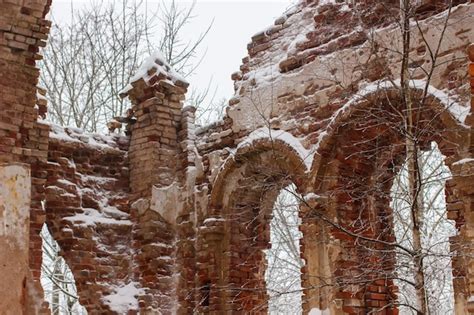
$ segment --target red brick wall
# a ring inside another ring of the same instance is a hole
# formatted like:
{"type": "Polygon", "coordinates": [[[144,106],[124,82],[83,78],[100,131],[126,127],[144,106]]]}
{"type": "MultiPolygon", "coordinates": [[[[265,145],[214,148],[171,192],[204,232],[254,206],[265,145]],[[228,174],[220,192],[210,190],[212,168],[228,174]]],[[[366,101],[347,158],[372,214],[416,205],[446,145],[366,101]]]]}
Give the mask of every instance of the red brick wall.
{"type": "Polygon", "coordinates": [[[86,135],[76,129],[55,127],[51,133],[47,164],[43,170],[48,173],[45,185],[45,200],[46,222],[48,227],[61,249],[60,253],[69,265],[75,277],[81,304],[87,308],[92,314],[108,310],[101,298],[112,292],[113,287],[126,283],[132,279],[131,269],[132,257],[132,224],[129,214],[129,197],[128,138],[121,136],[112,136],[86,135]]]}

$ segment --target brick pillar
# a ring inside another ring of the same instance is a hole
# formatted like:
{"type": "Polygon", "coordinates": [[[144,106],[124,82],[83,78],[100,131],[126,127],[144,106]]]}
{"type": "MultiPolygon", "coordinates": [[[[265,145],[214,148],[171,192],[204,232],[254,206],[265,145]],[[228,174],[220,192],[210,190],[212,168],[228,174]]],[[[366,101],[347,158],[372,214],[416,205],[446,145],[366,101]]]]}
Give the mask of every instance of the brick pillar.
{"type": "Polygon", "coordinates": [[[342,313],[342,309],[334,302],[333,289],[331,289],[333,268],[338,252],[337,246],[331,238],[328,232],[330,228],[316,216],[311,214],[312,211],[320,211],[323,213],[328,213],[328,206],[327,199],[318,195],[314,195],[311,199],[305,198],[305,203],[301,205],[299,214],[301,219],[300,229],[303,234],[301,241],[301,252],[302,258],[306,261],[301,271],[303,294],[302,298],[303,314],[309,313],[311,309],[328,310],[333,314],[342,313]]]}
{"type": "Polygon", "coordinates": [[[332,196],[329,202],[329,213],[336,212],[338,227],[330,227],[331,241],[338,245],[338,252],[334,257],[335,262],[333,275],[336,286],[334,313],[340,314],[342,308],[342,314],[362,314],[368,312],[377,313],[382,310],[382,314],[398,314],[398,309],[391,304],[395,298],[396,289],[390,275],[394,267],[394,255],[393,248],[381,243],[367,241],[362,238],[382,240],[388,242],[393,241],[393,234],[391,230],[392,223],[388,221],[391,212],[389,203],[390,181],[386,180],[394,175],[386,172],[381,160],[375,161],[359,155],[354,154],[350,161],[344,157],[353,152],[349,150],[339,157],[338,172],[334,175],[338,183],[327,192],[332,196]],[[379,189],[373,189],[376,184],[379,189]]]}
{"type": "Polygon", "coordinates": [[[450,187],[447,196],[447,205],[449,217],[454,218],[459,229],[459,234],[451,239],[451,244],[452,250],[456,250],[460,255],[454,257],[453,262],[455,301],[455,308],[456,314],[474,314],[474,222],[474,133],[474,43],[468,46],[469,68],[469,75],[471,96],[470,105],[471,105],[470,112],[464,123],[470,127],[467,135],[468,141],[467,148],[461,153],[460,160],[452,164],[451,169],[453,177],[447,184],[450,187]]]}
{"type": "Polygon", "coordinates": [[[195,222],[196,218],[194,185],[196,181],[202,174],[201,166],[195,145],[195,108],[188,106],[182,110],[181,127],[178,134],[178,138],[182,151],[180,159],[181,163],[181,167],[185,172],[177,174],[186,176],[182,181],[185,188],[186,193],[182,195],[184,202],[180,212],[176,214],[176,263],[177,273],[179,274],[177,294],[178,302],[177,314],[192,314],[195,310],[196,304],[194,291],[196,287],[196,242],[195,244],[196,235],[195,222]]]}
{"type": "Polygon", "coordinates": [[[227,289],[225,279],[229,271],[225,266],[226,259],[225,255],[226,251],[226,245],[228,236],[225,232],[225,222],[220,216],[214,216],[206,219],[199,228],[197,238],[198,242],[197,247],[196,279],[197,289],[194,294],[196,302],[196,311],[200,314],[222,314],[232,309],[232,303],[226,303],[227,289]]]}
{"type": "Polygon", "coordinates": [[[128,93],[133,104],[132,108],[136,121],[131,127],[131,136],[129,153],[130,161],[130,182],[131,190],[135,197],[150,197],[153,185],[165,186],[171,184],[175,179],[180,151],[178,140],[178,131],[180,126],[182,105],[186,88],[174,85],[165,80],[159,81],[152,86],[147,86],[143,80],[136,83],[136,87],[128,93]]]}
{"type": "Polygon", "coordinates": [[[46,41],[51,23],[44,18],[49,9],[50,0],[23,1],[19,0],[0,0],[0,113],[0,162],[21,162],[30,165],[31,175],[31,188],[29,248],[29,262],[32,274],[33,282],[31,286],[39,297],[43,295],[39,280],[42,260],[41,240],[39,233],[44,222],[45,216],[40,202],[44,199],[44,185],[46,177],[45,167],[47,158],[49,127],[36,121],[39,113],[44,114],[45,110],[45,102],[39,100],[36,86],[39,78],[39,70],[36,66],[36,61],[42,58],[39,54],[39,48],[46,46],[46,41]],[[34,108],[37,103],[39,108],[34,108]]]}
{"type": "Polygon", "coordinates": [[[131,84],[131,88],[126,92],[132,103],[131,114],[132,118],[129,130],[131,135],[129,152],[131,201],[131,215],[133,223],[133,247],[135,251],[133,277],[145,291],[139,297],[140,312],[159,312],[166,314],[177,308],[176,279],[178,271],[175,267],[176,213],[178,209],[177,201],[173,198],[179,196],[182,162],[180,158],[182,152],[178,137],[181,126],[183,102],[188,84],[176,78],[174,73],[158,54],[149,58],[139,71],[144,74],[131,84]],[[160,196],[155,195],[156,190],[160,192],[160,196]]]}

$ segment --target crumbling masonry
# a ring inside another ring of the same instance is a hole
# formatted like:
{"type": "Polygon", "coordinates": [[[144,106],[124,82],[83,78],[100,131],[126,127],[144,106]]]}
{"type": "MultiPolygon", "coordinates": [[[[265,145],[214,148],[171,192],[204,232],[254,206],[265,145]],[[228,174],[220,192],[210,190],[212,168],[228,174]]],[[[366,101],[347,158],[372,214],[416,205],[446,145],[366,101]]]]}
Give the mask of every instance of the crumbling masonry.
{"type": "MultiPolygon", "coordinates": [[[[193,108],[182,106],[188,85],[156,55],[143,64],[140,75],[122,92],[133,104],[128,121],[129,136],[88,135],[77,129],[52,126],[37,117],[46,113],[46,100],[37,88],[39,49],[46,45],[51,22],[45,19],[51,0],[0,0],[0,223],[0,314],[48,314],[39,282],[41,262],[40,229],[45,222],[61,248],[61,253],[74,273],[81,302],[91,315],[121,313],[110,299],[121,291],[133,292],[137,302],[119,307],[144,314],[222,314],[265,313],[267,300],[264,277],[265,264],[263,250],[269,247],[269,221],[272,205],[280,189],[293,182],[304,199],[300,207],[302,239],[300,249],[306,265],[302,268],[303,310],[327,310],[332,314],[365,314],[374,309],[379,314],[396,314],[398,309],[389,305],[397,297],[393,281],[376,277],[379,268],[391,268],[390,260],[381,260],[378,253],[356,245],[353,236],[322,224],[313,213],[318,210],[350,230],[356,221],[369,228],[361,233],[391,241],[390,222],[371,225],[373,218],[390,212],[388,198],[362,193],[356,203],[344,187],[356,194],[371,184],[385,192],[391,188],[387,180],[399,166],[401,135],[371,124],[372,116],[390,116],[390,110],[379,111],[383,104],[399,104],[398,82],[402,43],[397,25],[399,0],[322,1],[312,0],[301,1],[264,31],[253,36],[240,70],[232,75],[236,91],[222,119],[208,127],[196,128],[193,108]],[[362,265],[376,276],[366,274],[368,281],[357,285],[344,282],[356,275],[362,265]],[[374,139],[385,148],[370,155],[358,154],[376,148],[374,139]],[[332,285],[321,285],[323,275],[332,285]]],[[[427,93],[426,107],[418,114],[430,121],[419,143],[437,142],[453,175],[446,187],[449,218],[455,220],[458,234],[452,241],[460,240],[472,245],[474,226],[474,115],[474,45],[474,5],[468,1],[455,1],[427,93]]],[[[442,0],[422,0],[415,14],[421,22],[413,26],[410,55],[411,88],[413,95],[420,96],[428,79],[421,67],[430,65],[429,47],[436,47],[441,35],[440,26],[449,13],[442,0]]],[[[453,262],[456,314],[474,313],[474,262],[471,254],[453,262]]]]}

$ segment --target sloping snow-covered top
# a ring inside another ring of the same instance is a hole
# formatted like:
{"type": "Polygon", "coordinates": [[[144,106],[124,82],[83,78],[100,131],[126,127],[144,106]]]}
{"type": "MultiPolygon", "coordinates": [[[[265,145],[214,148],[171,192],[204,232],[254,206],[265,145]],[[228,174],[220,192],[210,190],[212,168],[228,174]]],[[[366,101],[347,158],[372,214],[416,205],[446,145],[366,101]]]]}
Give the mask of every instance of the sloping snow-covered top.
{"type": "Polygon", "coordinates": [[[109,306],[111,310],[116,312],[119,314],[127,314],[129,310],[138,310],[138,295],[143,294],[145,290],[137,288],[140,286],[135,282],[131,282],[123,286],[115,288],[113,293],[102,298],[105,303],[109,306]]]}
{"type": "MultiPolygon", "coordinates": [[[[441,104],[445,107],[458,122],[466,128],[465,120],[470,111],[470,106],[464,106],[458,103],[455,98],[446,93],[445,92],[435,88],[423,80],[409,80],[409,86],[414,89],[424,90],[427,85],[427,94],[432,96],[439,100],[441,104]]],[[[401,83],[399,79],[392,81],[384,80],[376,81],[364,87],[356,94],[341,108],[337,111],[335,116],[341,112],[348,109],[352,105],[363,99],[369,95],[376,92],[394,88],[401,88],[401,83]]]]}
{"type": "Polygon", "coordinates": [[[141,65],[134,76],[130,78],[130,83],[123,89],[119,93],[119,95],[126,95],[133,87],[131,83],[138,81],[141,79],[148,83],[151,78],[156,75],[165,77],[169,82],[175,84],[178,80],[185,84],[189,84],[184,78],[184,77],[174,70],[166,60],[166,59],[160,51],[156,51],[150,55],[141,65]],[[157,71],[149,71],[154,69],[157,71]]]}
{"type": "Polygon", "coordinates": [[[308,193],[303,196],[304,201],[309,202],[307,201],[315,200],[319,199],[321,196],[312,192],[308,193]]]}
{"type": "Polygon", "coordinates": [[[264,127],[262,127],[255,130],[248,135],[245,140],[238,144],[237,148],[234,152],[238,150],[243,147],[251,145],[254,141],[263,139],[267,139],[271,141],[279,140],[282,141],[292,148],[299,156],[304,163],[306,167],[306,171],[310,171],[313,161],[314,151],[308,150],[302,145],[300,140],[291,134],[287,132],[282,130],[277,130],[271,129],[264,127]]]}
{"type": "Polygon", "coordinates": [[[474,158],[466,158],[462,159],[453,163],[453,165],[460,165],[468,163],[474,162],[474,158]]]}
{"type": "Polygon", "coordinates": [[[96,133],[88,134],[90,133],[85,133],[82,129],[73,127],[63,127],[47,122],[50,126],[50,138],[61,140],[69,142],[78,142],[101,148],[103,149],[108,148],[113,149],[117,149],[118,143],[121,139],[125,141],[125,137],[121,136],[117,134],[113,135],[104,135],[96,133]]]}
{"type": "MultiPolygon", "coordinates": [[[[362,88],[338,110],[333,114],[332,119],[326,130],[321,133],[318,138],[318,143],[315,144],[314,150],[316,150],[322,142],[329,134],[328,130],[336,121],[340,114],[348,110],[352,106],[368,97],[371,94],[401,87],[401,83],[399,79],[393,81],[383,80],[376,81],[369,84],[362,88]]],[[[427,94],[436,98],[451,114],[458,122],[461,125],[466,128],[470,128],[465,124],[465,120],[470,111],[470,106],[462,106],[452,97],[448,94],[429,85],[428,84],[427,94]]],[[[411,88],[423,90],[426,86],[426,81],[420,80],[411,80],[409,84],[411,88]]]]}
{"type": "Polygon", "coordinates": [[[321,310],[317,308],[312,308],[308,314],[309,315],[329,315],[330,313],[329,309],[321,310]]]}

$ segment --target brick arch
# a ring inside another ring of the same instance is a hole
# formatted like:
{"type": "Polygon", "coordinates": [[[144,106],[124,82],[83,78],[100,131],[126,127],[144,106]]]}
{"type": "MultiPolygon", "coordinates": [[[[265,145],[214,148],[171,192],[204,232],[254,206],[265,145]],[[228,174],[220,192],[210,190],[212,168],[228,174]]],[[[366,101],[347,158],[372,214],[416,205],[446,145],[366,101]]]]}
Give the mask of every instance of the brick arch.
{"type": "Polygon", "coordinates": [[[307,166],[302,158],[291,145],[280,139],[263,138],[254,141],[249,145],[244,145],[237,148],[235,152],[227,159],[221,167],[213,183],[213,188],[210,197],[210,208],[219,208],[223,206],[223,196],[227,187],[225,183],[232,174],[234,172],[250,160],[255,156],[267,152],[271,152],[280,171],[290,177],[290,180],[302,190],[307,179],[307,166]]]}
{"type": "MultiPolygon", "coordinates": [[[[326,129],[326,133],[318,145],[319,158],[315,159],[311,168],[311,174],[315,176],[321,163],[321,159],[331,151],[334,144],[334,140],[338,135],[339,129],[346,124],[350,123],[354,113],[363,110],[370,110],[376,103],[385,102],[396,104],[400,102],[400,91],[398,86],[385,86],[392,83],[386,81],[382,81],[365,89],[357,94],[342,107],[334,113],[331,122],[326,129]]],[[[469,132],[469,128],[460,122],[446,107],[446,101],[440,98],[449,98],[444,93],[428,85],[428,92],[424,104],[428,105],[428,111],[424,112],[425,115],[431,114],[430,123],[444,131],[442,139],[440,133],[431,139],[441,144],[440,149],[443,154],[455,158],[461,158],[463,150],[467,150],[468,140],[466,136],[469,132]]],[[[410,93],[418,99],[424,87],[419,85],[410,87],[410,93]]]]}
{"type": "Polygon", "coordinates": [[[303,160],[289,144],[279,139],[259,139],[237,149],[234,155],[225,162],[215,180],[211,194],[210,215],[203,223],[201,229],[208,257],[212,267],[208,266],[198,272],[199,288],[208,288],[201,292],[197,300],[201,302],[198,307],[200,312],[215,311],[239,311],[258,313],[266,313],[268,297],[266,292],[264,276],[265,268],[264,250],[270,247],[270,222],[273,205],[281,189],[294,182],[298,191],[303,191],[306,178],[306,167],[303,160]],[[219,271],[218,273],[208,273],[209,269],[219,271]],[[209,309],[208,304],[215,308],[209,309]]]}
{"type": "MultiPolygon", "coordinates": [[[[399,90],[393,88],[366,94],[356,102],[352,101],[335,113],[334,118],[328,129],[328,134],[321,142],[319,149],[319,159],[314,161],[309,185],[325,200],[321,209],[337,220],[346,231],[371,238],[378,238],[387,243],[394,241],[392,228],[390,202],[390,192],[393,178],[401,166],[405,152],[404,138],[397,128],[397,116],[393,115],[400,103],[399,90]]],[[[351,314],[373,310],[390,304],[396,296],[393,281],[389,279],[383,280],[383,275],[393,269],[394,255],[377,254],[377,250],[386,245],[367,242],[364,246],[353,246],[358,238],[333,227],[330,233],[340,246],[340,254],[335,268],[336,300],[340,300],[344,312],[351,314]],[[355,285],[350,282],[354,275],[365,276],[364,284],[355,285]],[[359,270],[366,270],[366,274],[359,270]]],[[[427,108],[419,112],[420,118],[419,127],[422,131],[418,140],[422,148],[430,145],[431,141],[436,141],[441,151],[447,158],[447,164],[451,169],[451,164],[461,158],[467,149],[466,136],[469,130],[448,112],[439,98],[431,94],[426,99],[427,108]]],[[[419,95],[420,89],[412,89],[413,95],[419,95]]],[[[447,188],[447,194],[451,194],[451,189],[447,188]]]]}

